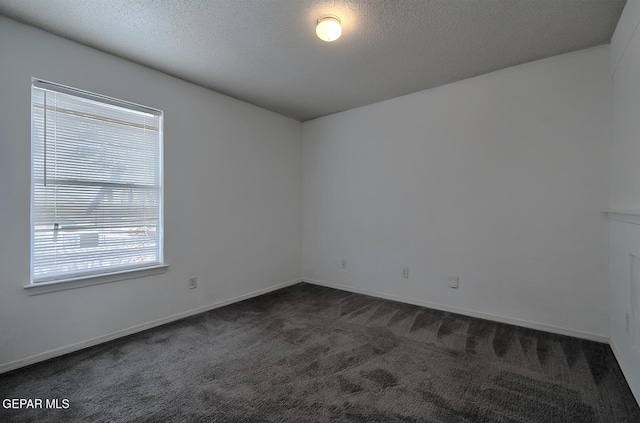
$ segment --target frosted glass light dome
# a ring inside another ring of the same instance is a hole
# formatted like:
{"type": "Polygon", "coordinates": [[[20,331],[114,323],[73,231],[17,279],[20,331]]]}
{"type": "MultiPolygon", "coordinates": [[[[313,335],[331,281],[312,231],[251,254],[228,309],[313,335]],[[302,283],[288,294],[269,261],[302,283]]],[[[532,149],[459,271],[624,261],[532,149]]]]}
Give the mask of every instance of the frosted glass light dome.
{"type": "Polygon", "coordinates": [[[340,22],[338,18],[330,16],[320,18],[317,22],[316,33],[319,38],[324,41],[329,42],[335,41],[337,39],[341,36],[342,30],[340,22]]]}

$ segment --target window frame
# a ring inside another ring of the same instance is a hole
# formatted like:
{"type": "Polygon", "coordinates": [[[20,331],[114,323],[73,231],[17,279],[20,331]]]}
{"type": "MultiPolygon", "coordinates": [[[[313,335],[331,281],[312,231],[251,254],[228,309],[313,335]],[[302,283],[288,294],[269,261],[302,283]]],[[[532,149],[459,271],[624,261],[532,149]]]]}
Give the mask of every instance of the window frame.
{"type": "Polygon", "coordinates": [[[165,261],[164,235],[165,231],[164,224],[164,114],[162,110],[79,89],[37,78],[31,78],[30,95],[30,228],[29,284],[23,286],[30,295],[45,293],[130,279],[164,273],[168,267],[165,261]],[[158,233],[157,242],[158,262],[127,268],[105,268],[88,274],[84,271],[40,281],[34,281],[34,232],[35,224],[34,220],[35,190],[34,159],[35,155],[34,92],[37,88],[47,90],[133,111],[151,114],[158,117],[158,157],[157,161],[158,171],[158,233]]]}

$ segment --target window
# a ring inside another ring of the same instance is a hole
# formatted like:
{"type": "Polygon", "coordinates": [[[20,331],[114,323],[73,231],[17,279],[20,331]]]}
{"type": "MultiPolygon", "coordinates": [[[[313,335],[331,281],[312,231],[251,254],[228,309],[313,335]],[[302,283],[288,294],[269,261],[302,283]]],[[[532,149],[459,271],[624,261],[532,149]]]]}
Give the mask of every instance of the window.
{"type": "Polygon", "coordinates": [[[162,181],[162,115],[161,111],[35,79],[32,83],[31,226],[31,285],[72,280],[163,266],[162,181]]]}

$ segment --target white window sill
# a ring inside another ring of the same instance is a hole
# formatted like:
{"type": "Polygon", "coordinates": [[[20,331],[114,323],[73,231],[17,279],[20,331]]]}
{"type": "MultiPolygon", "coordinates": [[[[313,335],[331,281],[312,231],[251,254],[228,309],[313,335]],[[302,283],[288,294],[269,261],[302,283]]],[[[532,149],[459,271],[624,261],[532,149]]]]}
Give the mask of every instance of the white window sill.
{"type": "Polygon", "coordinates": [[[635,224],[640,224],[640,210],[630,210],[610,209],[606,209],[605,211],[610,219],[623,222],[635,224]]]}
{"type": "Polygon", "coordinates": [[[30,284],[23,286],[29,295],[36,295],[78,288],[82,287],[108,283],[130,279],[160,274],[166,272],[169,266],[163,264],[150,267],[90,276],[30,284]]]}

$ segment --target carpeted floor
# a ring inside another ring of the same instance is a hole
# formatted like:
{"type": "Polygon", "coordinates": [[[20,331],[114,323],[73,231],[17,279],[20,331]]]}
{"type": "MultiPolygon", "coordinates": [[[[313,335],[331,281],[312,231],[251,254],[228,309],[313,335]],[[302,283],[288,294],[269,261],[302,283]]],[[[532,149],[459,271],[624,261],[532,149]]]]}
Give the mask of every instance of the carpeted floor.
{"type": "Polygon", "coordinates": [[[22,369],[0,376],[0,398],[68,398],[69,409],[0,410],[0,421],[61,421],[284,422],[617,422],[640,422],[640,411],[608,345],[601,344],[301,283],[275,292],[22,369]]]}

